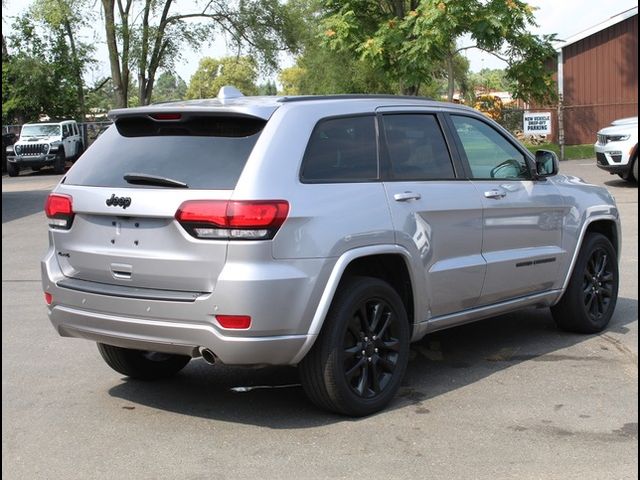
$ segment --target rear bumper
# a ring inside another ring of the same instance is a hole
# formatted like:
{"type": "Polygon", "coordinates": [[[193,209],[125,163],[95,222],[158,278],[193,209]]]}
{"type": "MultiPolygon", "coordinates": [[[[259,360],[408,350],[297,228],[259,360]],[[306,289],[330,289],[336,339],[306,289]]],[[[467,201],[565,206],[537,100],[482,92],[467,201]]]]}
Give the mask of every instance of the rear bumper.
{"type": "Polygon", "coordinates": [[[284,262],[274,260],[250,269],[229,261],[219,276],[214,292],[201,295],[191,301],[147,298],[132,298],[110,295],[112,288],[100,292],[67,288],[54,249],[50,249],[41,262],[43,289],[52,295],[53,300],[48,313],[51,323],[61,336],[81,338],[125,348],[199,356],[199,348],[208,348],[226,365],[252,365],[259,364],[280,365],[293,364],[302,348],[313,339],[309,328],[333,262],[320,259],[308,259],[284,262]],[[235,315],[250,315],[252,319],[251,328],[244,330],[224,329],[215,319],[215,313],[235,315]]]}
{"type": "Polygon", "coordinates": [[[241,365],[254,364],[289,364],[307,340],[307,335],[298,335],[263,337],[232,337],[224,336],[211,325],[125,317],[82,310],[58,305],[50,309],[49,317],[54,327],[62,337],[82,338],[101,343],[127,348],[180,354],[195,357],[199,356],[199,347],[208,348],[225,364],[241,365]]]}

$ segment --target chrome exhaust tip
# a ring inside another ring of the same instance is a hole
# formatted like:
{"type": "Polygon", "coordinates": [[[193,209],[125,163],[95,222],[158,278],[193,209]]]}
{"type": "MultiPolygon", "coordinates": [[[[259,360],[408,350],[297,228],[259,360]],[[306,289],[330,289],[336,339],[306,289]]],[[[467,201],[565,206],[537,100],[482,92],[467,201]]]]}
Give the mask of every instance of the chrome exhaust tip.
{"type": "Polygon", "coordinates": [[[215,365],[217,362],[217,357],[210,349],[200,347],[199,352],[202,357],[207,363],[211,365],[215,365]]]}

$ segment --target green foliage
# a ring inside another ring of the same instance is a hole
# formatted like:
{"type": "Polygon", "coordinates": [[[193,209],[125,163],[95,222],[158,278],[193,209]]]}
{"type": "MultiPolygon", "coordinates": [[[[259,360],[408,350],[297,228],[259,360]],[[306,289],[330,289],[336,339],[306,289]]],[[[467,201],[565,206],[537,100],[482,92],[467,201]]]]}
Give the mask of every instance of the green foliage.
{"type": "Polygon", "coordinates": [[[164,71],[158,78],[153,91],[152,102],[160,102],[174,100],[181,100],[186,97],[187,85],[185,81],[178,75],[168,71],[164,71]]]}
{"type": "Polygon", "coordinates": [[[255,61],[248,57],[227,57],[219,59],[215,59],[210,57],[205,57],[200,61],[198,69],[191,78],[186,94],[186,98],[192,99],[197,98],[211,98],[216,97],[221,87],[228,85],[232,85],[237,88],[245,95],[255,95],[259,92],[255,82],[257,78],[257,69],[255,61]]]}
{"type": "Polygon", "coordinates": [[[267,96],[272,96],[277,94],[277,87],[274,81],[270,80],[266,82],[266,83],[258,85],[258,95],[267,96]]]}
{"type": "Polygon", "coordinates": [[[328,0],[325,4],[330,13],[323,19],[324,41],[334,51],[357,51],[361,58],[383,69],[410,94],[425,80],[437,77],[439,65],[463,49],[456,46],[455,41],[465,35],[469,35],[474,43],[473,47],[493,53],[504,58],[508,62],[507,77],[515,83],[514,95],[525,100],[544,101],[553,95],[551,75],[545,68],[545,61],[554,54],[552,34],[540,37],[529,33],[528,28],[535,25],[533,9],[524,2],[516,0],[427,0],[413,1],[328,0]]]}
{"type": "Polygon", "coordinates": [[[506,71],[503,69],[491,69],[485,68],[479,71],[481,72],[469,73],[469,83],[474,90],[478,90],[486,92],[493,91],[511,91],[514,87],[507,77],[506,71]]]}
{"type": "Polygon", "coordinates": [[[35,19],[27,14],[16,19],[13,25],[14,34],[9,37],[9,55],[3,58],[2,98],[3,102],[2,109],[3,123],[15,123],[37,120],[42,114],[55,118],[77,118],[82,114],[77,95],[75,64],[69,59],[70,54],[63,29],[35,19]]]}
{"type": "Polygon", "coordinates": [[[352,50],[331,50],[322,41],[324,34],[321,18],[327,14],[323,1],[317,0],[289,2],[289,17],[297,27],[295,34],[298,39],[297,45],[299,53],[294,66],[280,71],[279,80],[283,88],[282,93],[287,95],[351,93],[398,93],[398,87],[381,68],[363,60],[352,50]]]}
{"type": "MultiPolygon", "coordinates": [[[[569,160],[590,159],[594,157],[594,149],[592,144],[584,144],[582,145],[566,145],[564,149],[564,160],[569,160]]],[[[536,150],[550,150],[555,152],[559,157],[560,153],[560,148],[558,144],[550,143],[535,145],[530,145],[524,142],[525,147],[534,154],[536,150]]]]}

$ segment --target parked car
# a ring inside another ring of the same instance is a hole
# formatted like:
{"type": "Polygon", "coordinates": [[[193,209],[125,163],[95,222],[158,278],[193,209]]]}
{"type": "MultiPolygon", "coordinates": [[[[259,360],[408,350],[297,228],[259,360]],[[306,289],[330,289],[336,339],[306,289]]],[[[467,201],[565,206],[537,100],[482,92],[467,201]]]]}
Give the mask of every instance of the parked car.
{"type": "Polygon", "coordinates": [[[74,161],[84,152],[84,141],[77,124],[73,119],[54,123],[29,123],[22,126],[19,139],[13,145],[6,147],[7,162],[7,171],[10,176],[17,176],[22,168],[29,167],[36,172],[46,166],[53,166],[54,172],[60,174],[64,172],[67,161],[74,161]]]}
{"type": "Polygon", "coordinates": [[[638,135],[638,117],[631,117],[614,121],[611,125],[600,130],[597,134],[597,140],[594,146],[596,154],[597,167],[607,171],[612,174],[616,174],[628,181],[638,183],[637,151],[638,135]]]}
{"type": "Polygon", "coordinates": [[[591,334],[605,329],[614,311],[618,292],[619,214],[614,200],[607,190],[558,173],[559,163],[554,153],[542,150],[532,155],[498,124],[471,108],[406,96],[247,97],[227,86],[217,98],[111,111],[114,123],[68,172],[46,201],[50,246],[42,261],[42,280],[50,320],[60,335],[95,340],[106,363],[119,373],[138,379],[164,378],[179,372],[194,358],[234,365],[298,365],[306,394],[321,408],[349,415],[367,415],[382,409],[396,394],[408,363],[409,344],[434,331],[532,306],[549,307],[560,329],[591,334]]]}

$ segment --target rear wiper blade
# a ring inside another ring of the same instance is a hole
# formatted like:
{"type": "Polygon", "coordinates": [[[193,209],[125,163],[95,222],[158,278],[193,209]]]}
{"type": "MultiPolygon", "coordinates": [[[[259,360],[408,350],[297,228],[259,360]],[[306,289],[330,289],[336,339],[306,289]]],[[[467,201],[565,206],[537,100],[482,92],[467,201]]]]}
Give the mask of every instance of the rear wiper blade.
{"type": "Polygon", "coordinates": [[[150,185],[165,186],[179,188],[189,188],[188,184],[177,180],[165,177],[141,173],[128,173],[123,176],[123,178],[126,182],[131,184],[150,185]]]}

